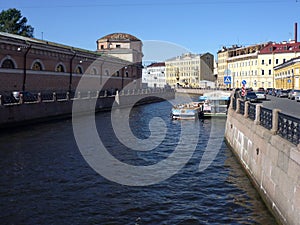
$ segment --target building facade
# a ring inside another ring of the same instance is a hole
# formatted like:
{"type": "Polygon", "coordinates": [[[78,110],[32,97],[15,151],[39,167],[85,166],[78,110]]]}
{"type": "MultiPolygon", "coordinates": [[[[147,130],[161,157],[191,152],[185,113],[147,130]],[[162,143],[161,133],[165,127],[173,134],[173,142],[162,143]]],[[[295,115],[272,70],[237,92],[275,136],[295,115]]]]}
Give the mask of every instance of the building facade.
{"type": "MultiPolygon", "coordinates": [[[[39,91],[74,91],[83,74],[87,75],[90,79],[100,83],[106,90],[118,89],[120,90],[128,84],[140,78],[142,74],[141,64],[137,63],[132,63],[128,61],[95,51],[91,51],[42,40],[32,38],[28,38],[16,35],[0,32],[0,92],[10,92],[14,90],[39,91]]],[[[138,82],[136,85],[139,86],[138,82]]]]}
{"type": "Polygon", "coordinates": [[[166,83],[172,87],[176,87],[178,85],[186,87],[192,87],[196,88],[200,86],[201,81],[211,81],[215,82],[214,69],[214,57],[211,53],[199,54],[185,53],[186,54],[166,60],[165,64],[166,66],[166,83]]]}
{"type": "Polygon", "coordinates": [[[159,63],[153,63],[143,68],[143,83],[147,84],[147,87],[154,88],[162,88],[166,87],[167,83],[166,80],[165,67],[166,69],[164,61],[159,63]]]}
{"type": "Polygon", "coordinates": [[[278,89],[300,89],[300,57],[298,57],[287,61],[286,62],[275,67],[274,66],[275,78],[275,88],[278,89]]]}

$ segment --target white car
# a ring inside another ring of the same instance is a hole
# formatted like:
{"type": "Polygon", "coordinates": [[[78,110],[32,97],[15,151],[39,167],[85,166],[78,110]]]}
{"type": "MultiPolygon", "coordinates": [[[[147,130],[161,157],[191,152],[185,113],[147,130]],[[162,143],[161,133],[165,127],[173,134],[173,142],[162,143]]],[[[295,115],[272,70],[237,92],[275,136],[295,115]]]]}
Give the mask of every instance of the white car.
{"type": "Polygon", "coordinates": [[[298,103],[300,100],[300,93],[299,93],[295,95],[295,99],[298,103]]]}
{"type": "Polygon", "coordinates": [[[266,96],[265,92],[261,91],[258,91],[254,93],[257,95],[257,99],[260,100],[266,100],[266,96]]]}

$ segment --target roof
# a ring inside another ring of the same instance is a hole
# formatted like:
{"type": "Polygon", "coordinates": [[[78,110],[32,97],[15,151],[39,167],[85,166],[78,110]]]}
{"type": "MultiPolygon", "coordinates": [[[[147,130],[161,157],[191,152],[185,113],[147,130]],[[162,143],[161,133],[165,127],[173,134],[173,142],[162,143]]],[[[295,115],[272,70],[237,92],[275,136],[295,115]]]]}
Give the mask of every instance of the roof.
{"type": "Polygon", "coordinates": [[[267,45],[263,48],[261,49],[259,54],[270,54],[283,53],[296,52],[300,52],[300,42],[296,42],[292,41],[294,42],[286,42],[278,43],[272,42],[267,45]]]}
{"type": "Polygon", "coordinates": [[[279,65],[275,67],[274,66],[274,70],[277,70],[288,66],[292,65],[296,63],[299,63],[300,61],[300,55],[299,57],[293,58],[287,61],[286,62],[279,65]]]}
{"type": "Polygon", "coordinates": [[[130,34],[124,33],[111,33],[113,34],[109,34],[97,40],[113,40],[117,41],[122,40],[122,41],[126,40],[133,41],[141,41],[141,40],[134,36],[130,34]]]}
{"type": "Polygon", "coordinates": [[[165,62],[159,62],[157,63],[153,63],[146,67],[164,67],[165,66],[165,62]]]}

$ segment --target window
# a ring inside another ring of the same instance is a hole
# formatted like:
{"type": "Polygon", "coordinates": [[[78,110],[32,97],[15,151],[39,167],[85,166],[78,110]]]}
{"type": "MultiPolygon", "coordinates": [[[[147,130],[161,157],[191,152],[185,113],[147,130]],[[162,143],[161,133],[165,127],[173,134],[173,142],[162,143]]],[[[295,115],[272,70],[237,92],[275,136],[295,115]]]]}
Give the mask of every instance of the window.
{"type": "Polygon", "coordinates": [[[270,69],[269,71],[269,75],[273,74],[272,73],[270,69]]]}
{"type": "Polygon", "coordinates": [[[276,59],[276,64],[280,63],[279,62],[279,59],[276,59]]]}
{"type": "Polygon", "coordinates": [[[287,62],[286,61],[286,59],[283,59],[283,63],[287,62]]]}
{"type": "Polygon", "coordinates": [[[79,66],[77,66],[75,72],[77,74],[82,74],[83,72],[81,67],[79,66]]]}
{"type": "Polygon", "coordinates": [[[121,48],[121,46],[122,45],[118,44],[117,43],[116,48],[121,48]]]}
{"type": "Polygon", "coordinates": [[[104,49],[104,45],[101,45],[101,49],[104,49]]]}
{"type": "Polygon", "coordinates": [[[264,60],[262,60],[262,65],[264,65],[264,60]]]}
{"type": "Polygon", "coordinates": [[[42,70],[42,66],[40,62],[35,62],[32,67],[32,70],[41,71],[42,70]]]}
{"type": "Polygon", "coordinates": [[[54,71],[59,72],[65,72],[65,70],[62,64],[59,64],[56,68],[56,70],[54,71]]]}
{"type": "Polygon", "coordinates": [[[1,67],[2,68],[15,69],[15,67],[14,62],[10,59],[5,59],[2,64],[1,67]]]}
{"type": "Polygon", "coordinates": [[[271,59],[269,59],[269,66],[271,63],[271,59]]]}
{"type": "Polygon", "coordinates": [[[262,70],[262,75],[264,75],[264,70],[262,70]]]}

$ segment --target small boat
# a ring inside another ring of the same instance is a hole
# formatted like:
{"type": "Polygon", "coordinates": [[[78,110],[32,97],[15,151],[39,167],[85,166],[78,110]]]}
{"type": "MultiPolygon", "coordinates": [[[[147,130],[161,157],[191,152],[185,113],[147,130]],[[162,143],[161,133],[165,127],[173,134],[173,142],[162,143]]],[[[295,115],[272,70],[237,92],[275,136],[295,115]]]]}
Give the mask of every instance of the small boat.
{"type": "Polygon", "coordinates": [[[206,93],[202,96],[199,97],[199,101],[203,102],[204,103],[202,107],[203,117],[226,117],[227,115],[227,111],[230,101],[230,93],[226,92],[219,92],[215,91],[215,92],[206,93]]]}
{"type": "Polygon", "coordinates": [[[181,104],[174,106],[173,106],[171,114],[172,119],[177,120],[193,120],[198,119],[201,115],[203,102],[190,102],[192,103],[181,104]]]}

